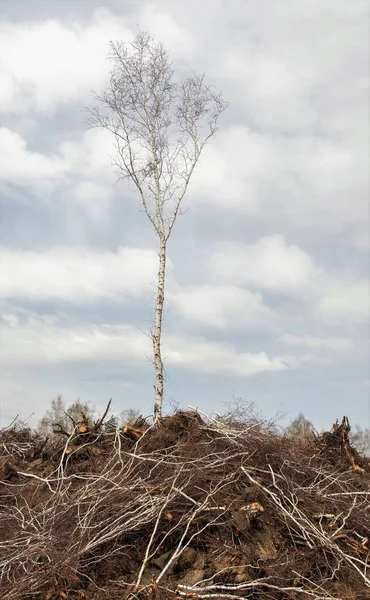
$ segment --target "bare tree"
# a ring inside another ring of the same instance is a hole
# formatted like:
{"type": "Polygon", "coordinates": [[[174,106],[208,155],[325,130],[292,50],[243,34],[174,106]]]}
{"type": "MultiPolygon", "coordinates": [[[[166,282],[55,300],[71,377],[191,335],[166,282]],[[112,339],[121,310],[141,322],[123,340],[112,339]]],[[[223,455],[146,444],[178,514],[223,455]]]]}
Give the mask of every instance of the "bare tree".
{"type": "Polygon", "coordinates": [[[359,424],[355,424],[354,431],[350,434],[351,442],[356,449],[360,452],[370,457],[370,429],[368,428],[363,429],[359,424]]]}
{"type": "Polygon", "coordinates": [[[79,399],[67,406],[61,395],[59,395],[52,400],[50,406],[45,413],[38,425],[38,432],[42,435],[49,435],[53,433],[55,423],[57,423],[64,429],[68,429],[71,424],[71,421],[80,421],[82,414],[87,415],[92,421],[95,416],[95,408],[87,403],[85,402],[81,402],[79,399]]]}
{"type": "Polygon", "coordinates": [[[311,421],[308,420],[302,412],[300,412],[297,417],[294,418],[286,429],[285,431],[288,436],[303,440],[303,441],[309,439],[313,438],[315,431],[314,427],[311,421]]]}
{"type": "Polygon", "coordinates": [[[161,353],[162,318],[164,306],[167,244],[177,217],[181,211],[181,203],[187,190],[190,180],[205,144],[216,133],[218,118],[227,105],[220,95],[205,83],[204,77],[193,74],[180,81],[176,78],[168,53],[161,43],[156,43],[148,33],[139,31],[130,45],[119,42],[110,42],[110,56],[113,66],[108,88],[104,92],[94,94],[96,104],[88,108],[88,122],[90,126],[103,128],[113,134],[116,150],[113,165],[117,169],[120,179],[127,179],[133,183],[138,193],[146,215],[150,221],[159,241],[159,265],[154,322],[151,334],[155,372],[155,391],[154,418],[161,417],[163,400],[163,363],[161,353]]]}

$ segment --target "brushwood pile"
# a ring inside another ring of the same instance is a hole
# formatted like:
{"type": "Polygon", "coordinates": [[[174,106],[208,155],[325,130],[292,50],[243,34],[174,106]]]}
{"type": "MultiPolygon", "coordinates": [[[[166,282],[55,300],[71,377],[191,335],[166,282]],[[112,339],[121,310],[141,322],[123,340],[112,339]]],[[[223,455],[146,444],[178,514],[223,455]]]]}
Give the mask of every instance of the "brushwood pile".
{"type": "Polygon", "coordinates": [[[17,421],[0,432],[0,600],[167,600],[171,599],[330,600],[370,600],[370,458],[359,454],[350,444],[350,425],[346,417],[334,424],[331,431],[305,439],[286,437],[272,425],[256,418],[234,420],[208,417],[196,411],[178,411],[150,426],[144,419],[114,430],[105,427],[104,418],[92,424],[84,415],[68,431],[56,426],[54,435],[45,439],[17,421]]]}

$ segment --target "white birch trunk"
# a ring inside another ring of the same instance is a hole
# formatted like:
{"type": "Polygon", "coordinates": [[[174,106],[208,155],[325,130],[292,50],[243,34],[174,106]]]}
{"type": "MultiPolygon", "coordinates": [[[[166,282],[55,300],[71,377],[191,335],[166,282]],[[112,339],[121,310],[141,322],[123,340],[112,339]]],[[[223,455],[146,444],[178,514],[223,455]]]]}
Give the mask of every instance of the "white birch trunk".
{"type": "Polygon", "coordinates": [[[155,372],[155,391],[154,414],[154,419],[155,421],[162,416],[163,399],[164,393],[163,370],[163,363],[161,353],[161,345],[162,319],[164,304],[165,278],[166,260],[166,241],[162,239],[160,242],[158,278],[154,325],[152,336],[153,353],[155,372]]]}

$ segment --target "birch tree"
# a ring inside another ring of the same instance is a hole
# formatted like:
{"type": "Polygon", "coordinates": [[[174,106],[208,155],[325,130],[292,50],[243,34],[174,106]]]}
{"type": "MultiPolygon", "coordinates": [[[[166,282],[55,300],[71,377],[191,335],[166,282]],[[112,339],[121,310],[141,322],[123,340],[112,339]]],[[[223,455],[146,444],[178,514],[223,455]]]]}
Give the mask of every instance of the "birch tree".
{"type": "Polygon", "coordinates": [[[115,147],[113,163],[120,179],[127,179],[133,183],[145,213],[151,224],[158,240],[159,250],[159,263],[154,321],[151,333],[155,379],[154,419],[161,417],[164,394],[163,365],[161,350],[162,320],[164,306],[167,247],[176,219],[181,213],[181,205],[188,188],[191,177],[207,142],[217,131],[218,118],[227,105],[219,93],[206,83],[204,77],[193,73],[181,80],[173,68],[168,53],[162,44],[155,42],[148,32],[139,31],[131,43],[111,42],[109,55],[112,65],[109,86],[104,91],[94,94],[95,104],[88,108],[88,121],[91,126],[103,128],[112,134],[115,147]]]}
{"type": "Polygon", "coordinates": [[[295,437],[304,440],[311,438],[314,434],[315,430],[313,425],[311,421],[306,418],[304,414],[300,412],[297,417],[294,418],[286,429],[286,434],[290,437],[295,437]]]}

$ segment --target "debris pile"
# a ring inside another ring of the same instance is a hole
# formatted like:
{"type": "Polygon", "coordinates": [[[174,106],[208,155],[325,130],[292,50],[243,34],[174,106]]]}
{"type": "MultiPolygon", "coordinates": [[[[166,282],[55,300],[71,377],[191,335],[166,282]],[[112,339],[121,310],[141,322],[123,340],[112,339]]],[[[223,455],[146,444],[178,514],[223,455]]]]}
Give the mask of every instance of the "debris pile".
{"type": "Polygon", "coordinates": [[[364,600],[370,598],[370,459],[358,454],[349,444],[349,422],[345,417],[329,431],[303,444],[278,432],[272,424],[253,418],[242,423],[218,418],[214,419],[195,411],[180,411],[149,426],[144,419],[110,432],[103,425],[109,406],[103,418],[92,424],[83,415],[80,423],[71,420],[71,431],[62,430],[56,423],[54,437],[44,439],[18,423],[0,431],[0,595],[3,600],[73,600],[178,599],[364,600]]]}

